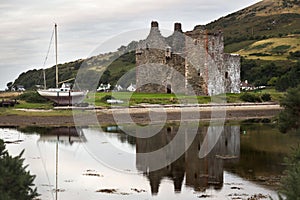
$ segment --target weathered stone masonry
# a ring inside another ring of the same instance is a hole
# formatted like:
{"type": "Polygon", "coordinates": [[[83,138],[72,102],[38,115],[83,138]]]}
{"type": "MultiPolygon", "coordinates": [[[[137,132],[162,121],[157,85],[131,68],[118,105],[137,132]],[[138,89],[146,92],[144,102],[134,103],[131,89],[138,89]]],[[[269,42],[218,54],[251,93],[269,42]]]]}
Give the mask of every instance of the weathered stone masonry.
{"type": "Polygon", "coordinates": [[[196,29],[192,31],[183,33],[181,27],[181,23],[175,23],[174,27],[174,31],[172,35],[166,38],[162,36],[159,30],[159,25],[154,20],[151,24],[151,29],[147,38],[139,43],[136,53],[136,62],[137,66],[136,73],[137,92],[162,93],[173,92],[177,93],[203,95],[215,95],[223,93],[240,93],[240,55],[228,54],[224,53],[224,45],[222,32],[214,33],[209,33],[204,29],[196,29]]]}

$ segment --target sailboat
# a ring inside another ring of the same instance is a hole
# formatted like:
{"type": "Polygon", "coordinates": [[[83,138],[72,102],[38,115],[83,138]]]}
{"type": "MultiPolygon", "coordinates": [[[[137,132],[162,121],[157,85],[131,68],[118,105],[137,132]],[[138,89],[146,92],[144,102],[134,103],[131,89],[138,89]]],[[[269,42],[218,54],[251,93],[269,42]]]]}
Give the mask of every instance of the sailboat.
{"type": "Polygon", "coordinates": [[[84,99],[88,91],[74,90],[71,88],[71,84],[70,83],[66,83],[66,81],[59,82],[58,77],[58,65],[57,44],[57,24],[55,24],[54,30],[55,38],[55,42],[56,72],[56,88],[52,88],[46,89],[45,78],[45,74],[44,77],[44,87],[45,87],[42,91],[41,89],[37,91],[40,95],[54,102],[55,105],[73,105],[80,104],[84,99]],[[59,83],[62,83],[62,85],[59,89],[59,83]]]}

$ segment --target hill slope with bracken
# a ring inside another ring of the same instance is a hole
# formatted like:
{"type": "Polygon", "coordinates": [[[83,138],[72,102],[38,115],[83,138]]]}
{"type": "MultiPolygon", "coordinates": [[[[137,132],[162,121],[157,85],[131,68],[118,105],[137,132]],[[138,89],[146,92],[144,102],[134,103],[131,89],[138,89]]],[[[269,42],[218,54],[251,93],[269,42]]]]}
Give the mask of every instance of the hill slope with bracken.
{"type": "MultiPolygon", "coordinates": [[[[295,52],[300,50],[300,0],[264,0],[249,7],[228,15],[206,25],[206,28],[210,30],[223,30],[224,34],[225,51],[230,52],[237,52],[244,56],[249,56],[253,59],[259,58],[269,60],[276,60],[287,59],[291,52],[295,52]]],[[[198,29],[197,25],[194,29],[198,29]]]]}

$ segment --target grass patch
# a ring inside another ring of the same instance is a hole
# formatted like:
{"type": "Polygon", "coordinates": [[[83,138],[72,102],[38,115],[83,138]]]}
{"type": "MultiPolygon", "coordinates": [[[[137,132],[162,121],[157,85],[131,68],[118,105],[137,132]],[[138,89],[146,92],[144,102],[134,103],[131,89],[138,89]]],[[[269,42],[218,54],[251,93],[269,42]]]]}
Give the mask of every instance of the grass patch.
{"type": "Polygon", "coordinates": [[[51,102],[43,103],[29,103],[25,101],[19,101],[19,104],[17,104],[16,103],[15,108],[24,109],[53,109],[53,104],[51,102]]]}
{"type": "Polygon", "coordinates": [[[242,49],[246,48],[252,44],[256,42],[256,40],[246,40],[248,41],[237,42],[239,43],[234,43],[227,45],[224,47],[224,51],[225,53],[229,53],[236,52],[242,49]]]}
{"type": "Polygon", "coordinates": [[[34,111],[27,111],[17,110],[13,108],[0,108],[0,115],[4,116],[19,115],[17,116],[31,117],[35,116],[39,117],[56,116],[71,116],[73,115],[73,111],[71,110],[52,110],[48,112],[48,111],[46,112],[43,110],[32,112],[34,111]]]}
{"type": "Polygon", "coordinates": [[[226,99],[227,103],[238,103],[242,102],[240,99],[240,95],[242,94],[237,94],[230,93],[226,94],[226,99]]]}
{"type": "MultiPolygon", "coordinates": [[[[295,35],[290,37],[272,38],[261,40],[248,45],[249,46],[246,45],[239,50],[235,52],[250,59],[254,59],[271,60],[273,61],[278,60],[286,60],[290,58],[291,57],[290,53],[293,52],[300,51],[300,44],[299,35],[295,35]]],[[[293,58],[291,59],[295,59],[297,58],[293,58]]]]}
{"type": "Polygon", "coordinates": [[[90,93],[88,99],[87,98],[85,102],[93,104],[96,106],[101,106],[108,107],[111,105],[102,100],[107,96],[111,96],[116,99],[123,100],[125,104],[117,104],[121,106],[130,104],[130,106],[144,103],[149,104],[159,104],[164,105],[169,104],[190,103],[190,102],[197,103],[197,102],[202,104],[204,103],[208,103],[212,100],[209,96],[190,96],[179,94],[180,95],[161,93],[141,93],[119,92],[113,93],[109,92],[99,92],[95,93],[90,93]]]}
{"type": "Polygon", "coordinates": [[[277,91],[273,88],[268,88],[266,89],[260,90],[257,92],[262,93],[266,93],[270,94],[271,98],[271,101],[278,102],[281,100],[285,93],[286,92],[279,92],[277,91]]]}
{"type": "MultiPolygon", "coordinates": [[[[110,107],[110,105],[102,100],[105,96],[109,96],[111,95],[116,99],[123,100],[125,104],[117,104],[121,106],[124,105],[124,106],[128,105],[128,100],[130,106],[146,103],[144,104],[159,104],[163,105],[170,104],[177,104],[194,103],[205,104],[210,103],[214,101],[214,99],[227,100],[224,102],[231,103],[236,103],[245,102],[240,98],[244,93],[243,91],[239,94],[233,94],[229,93],[225,95],[224,94],[218,95],[213,98],[209,96],[199,96],[195,97],[195,96],[180,95],[160,93],[159,94],[153,93],[139,93],[119,92],[115,93],[105,92],[93,93],[89,94],[89,97],[86,102],[88,102],[97,106],[110,107]]],[[[247,93],[255,95],[260,97],[267,93],[270,94],[271,101],[279,102],[284,93],[278,92],[274,89],[263,89],[265,90],[260,90],[248,92],[247,93]]]]}
{"type": "Polygon", "coordinates": [[[13,99],[20,95],[21,94],[23,93],[19,92],[8,92],[4,91],[6,92],[0,92],[0,98],[3,99],[13,99]]]}

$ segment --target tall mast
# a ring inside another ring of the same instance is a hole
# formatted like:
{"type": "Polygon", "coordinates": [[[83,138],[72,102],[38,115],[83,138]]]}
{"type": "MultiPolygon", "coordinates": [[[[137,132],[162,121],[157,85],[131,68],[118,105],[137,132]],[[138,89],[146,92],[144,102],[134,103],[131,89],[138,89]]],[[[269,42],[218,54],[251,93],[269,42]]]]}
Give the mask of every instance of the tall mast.
{"type": "Polygon", "coordinates": [[[57,89],[59,84],[58,75],[58,62],[57,47],[57,25],[55,22],[55,50],[56,64],[56,87],[57,89]]]}
{"type": "Polygon", "coordinates": [[[43,69],[43,73],[44,83],[44,88],[46,91],[46,78],[45,69],[43,69]]]}

